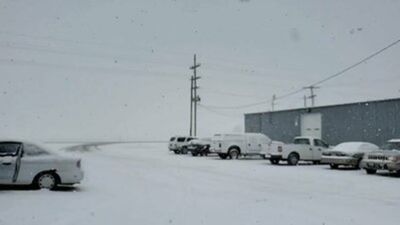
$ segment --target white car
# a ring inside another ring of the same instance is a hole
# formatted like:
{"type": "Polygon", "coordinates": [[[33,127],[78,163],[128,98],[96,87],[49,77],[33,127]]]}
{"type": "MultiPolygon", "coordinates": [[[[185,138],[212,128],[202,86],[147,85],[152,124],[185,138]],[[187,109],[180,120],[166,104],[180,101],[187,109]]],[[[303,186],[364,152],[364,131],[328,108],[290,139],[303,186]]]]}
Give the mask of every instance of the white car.
{"type": "Polygon", "coordinates": [[[264,134],[258,133],[246,133],[242,134],[217,134],[212,138],[211,151],[217,153],[222,160],[227,158],[232,159],[237,159],[239,156],[256,155],[262,156],[262,152],[268,149],[273,148],[278,148],[277,144],[264,134]]]}
{"type": "Polygon", "coordinates": [[[350,166],[357,168],[360,168],[360,163],[366,153],[368,153],[379,150],[379,147],[374,144],[366,142],[345,142],[336,146],[332,149],[323,152],[321,163],[328,163],[332,169],[336,169],[339,165],[350,166]]]}
{"type": "Polygon", "coordinates": [[[80,182],[83,178],[83,172],[81,168],[81,159],[68,158],[57,155],[36,144],[25,142],[8,140],[6,141],[0,141],[0,184],[5,185],[33,185],[38,188],[53,189],[60,185],[72,185],[80,182]]]}
{"type": "Polygon", "coordinates": [[[305,136],[301,136],[299,137],[295,137],[293,144],[286,144],[281,147],[277,148],[272,148],[268,149],[268,151],[264,156],[269,159],[272,164],[277,164],[281,161],[287,161],[289,165],[298,165],[299,160],[306,161],[311,161],[317,165],[321,160],[322,153],[329,148],[328,144],[322,140],[318,138],[305,136]]]}
{"type": "Polygon", "coordinates": [[[187,136],[173,136],[175,137],[171,137],[169,143],[168,147],[170,151],[172,151],[176,154],[187,154],[187,148],[189,144],[190,141],[197,139],[198,138],[187,136]]]}

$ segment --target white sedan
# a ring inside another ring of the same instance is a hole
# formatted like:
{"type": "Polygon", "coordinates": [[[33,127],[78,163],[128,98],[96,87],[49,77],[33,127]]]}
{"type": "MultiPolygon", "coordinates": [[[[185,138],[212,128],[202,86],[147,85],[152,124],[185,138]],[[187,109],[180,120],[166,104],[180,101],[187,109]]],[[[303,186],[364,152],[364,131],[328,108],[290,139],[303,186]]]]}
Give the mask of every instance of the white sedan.
{"type": "Polygon", "coordinates": [[[321,163],[328,163],[332,169],[337,169],[339,165],[350,166],[357,168],[360,168],[360,163],[364,155],[364,154],[375,151],[379,150],[379,147],[374,144],[366,142],[345,142],[336,146],[332,149],[322,152],[322,158],[321,163]]]}
{"type": "Polygon", "coordinates": [[[81,159],[78,159],[63,157],[46,150],[38,145],[32,143],[17,141],[0,141],[0,184],[5,185],[33,185],[38,188],[53,189],[57,187],[57,185],[72,185],[80,182],[83,178],[83,172],[81,168],[81,159]]]}

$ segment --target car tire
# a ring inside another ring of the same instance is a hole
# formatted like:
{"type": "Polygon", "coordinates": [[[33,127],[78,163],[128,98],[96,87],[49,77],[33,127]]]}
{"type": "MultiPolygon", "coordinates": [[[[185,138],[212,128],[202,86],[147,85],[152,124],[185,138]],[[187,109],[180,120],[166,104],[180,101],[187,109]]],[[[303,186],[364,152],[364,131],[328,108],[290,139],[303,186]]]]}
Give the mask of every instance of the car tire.
{"type": "Polygon", "coordinates": [[[315,165],[318,165],[322,162],[318,160],[317,161],[313,161],[314,166],[315,165]]]}
{"type": "Polygon", "coordinates": [[[188,152],[187,148],[186,147],[182,147],[181,152],[181,154],[187,154],[188,152]]]}
{"type": "Polygon", "coordinates": [[[180,154],[180,151],[178,150],[174,150],[175,155],[176,154],[180,154]]]}
{"type": "Polygon", "coordinates": [[[375,169],[365,169],[367,174],[376,174],[377,170],[375,169]]]}
{"type": "Polygon", "coordinates": [[[228,155],[227,154],[219,153],[218,156],[222,159],[226,159],[228,155]]]}
{"type": "Polygon", "coordinates": [[[230,159],[238,159],[240,154],[240,153],[239,149],[235,148],[233,148],[229,150],[228,154],[230,159]]]}
{"type": "Polygon", "coordinates": [[[355,165],[355,169],[361,169],[361,163],[362,159],[359,159],[356,166],[355,165]]]}
{"type": "Polygon", "coordinates": [[[191,154],[193,154],[191,155],[195,157],[199,155],[198,154],[197,152],[193,152],[192,150],[191,154]]]}
{"type": "Polygon", "coordinates": [[[331,163],[330,166],[331,169],[338,169],[338,165],[333,163],[331,163]]]}
{"type": "Polygon", "coordinates": [[[289,154],[289,155],[287,160],[289,165],[297,165],[299,160],[299,155],[296,153],[293,153],[289,154]]]}
{"type": "Polygon", "coordinates": [[[38,189],[46,189],[53,190],[57,187],[58,183],[58,181],[57,176],[53,173],[43,173],[39,175],[36,180],[35,185],[38,189]]]}
{"type": "Polygon", "coordinates": [[[270,159],[271,164],[277,165],[278,163],[279,165],[279,161],[281,160],[277,159],[270,159]]]}

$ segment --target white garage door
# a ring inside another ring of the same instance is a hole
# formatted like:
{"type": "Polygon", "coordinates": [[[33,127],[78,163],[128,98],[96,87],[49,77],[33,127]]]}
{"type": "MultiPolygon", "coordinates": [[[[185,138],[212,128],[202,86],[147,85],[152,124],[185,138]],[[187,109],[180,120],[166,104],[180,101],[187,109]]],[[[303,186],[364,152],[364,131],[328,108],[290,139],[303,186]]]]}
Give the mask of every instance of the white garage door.
{"type": "Polygon", "coordinates": [[[301,135],[304,136],[311,136],[319,138],[321,138],[321,119],[322,117],[320,113],[311,113],[309,114],[305,114],[301,115],[301,135]]]}

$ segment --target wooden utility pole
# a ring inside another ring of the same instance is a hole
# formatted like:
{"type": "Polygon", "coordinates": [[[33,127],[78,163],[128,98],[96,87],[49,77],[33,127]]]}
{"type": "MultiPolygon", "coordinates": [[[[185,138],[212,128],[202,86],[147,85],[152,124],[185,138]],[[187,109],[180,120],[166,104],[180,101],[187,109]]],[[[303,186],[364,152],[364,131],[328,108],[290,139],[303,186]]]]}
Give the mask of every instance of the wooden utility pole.
{"type": "Polygon", "coordinates": [[[194,82],[192,81],[194,81],[193,76],[191,76],[190,81],[191,81],[190,94],[190,129],[189,133],[191,137],[192,136],[193,126],[193,86],[194,82]]]}
{"type": "Polygon", "coordinates": [[[271,111],[275,111],[274,110],[276,103],[275,104],[276,98],[277,100],[275,93],[272,97],[271,107],[271,111]]]}
{"type": "Polygon", "coordinates": [[[312,86],[305,87],[302,89],[309,89],[310,91],[310,96],[307,97],[310,99],[311,99],[311,107],[314,107],[315,105],[315,97],[318,96],[314,94],[314,90],[317,89],[321,88],[316,86],[310,85],[312,86]]]}
{"type": "MultiPolygon", "coordinates": [[[[200,100],[200,98],[197,94],[197,88],[198,90],[199,86],[197,86],[197,80],[201,78],[202,77],[197,76],[197,68],[200,67],[200,64],[197,64],[196,59],[196,54],[194,54],[194,65],[189,68],[192,70],[193,70],[193,75],[191,79],[192,84],[191,93],[191,110],[193,106],[193,115],[191,114],[191,122],[193,117],[193,132],[190,132],[190,135],[197,136],[197,104],[200,100]]],[[[191,127],[192,129],[192,124],[191,127]]]]}

